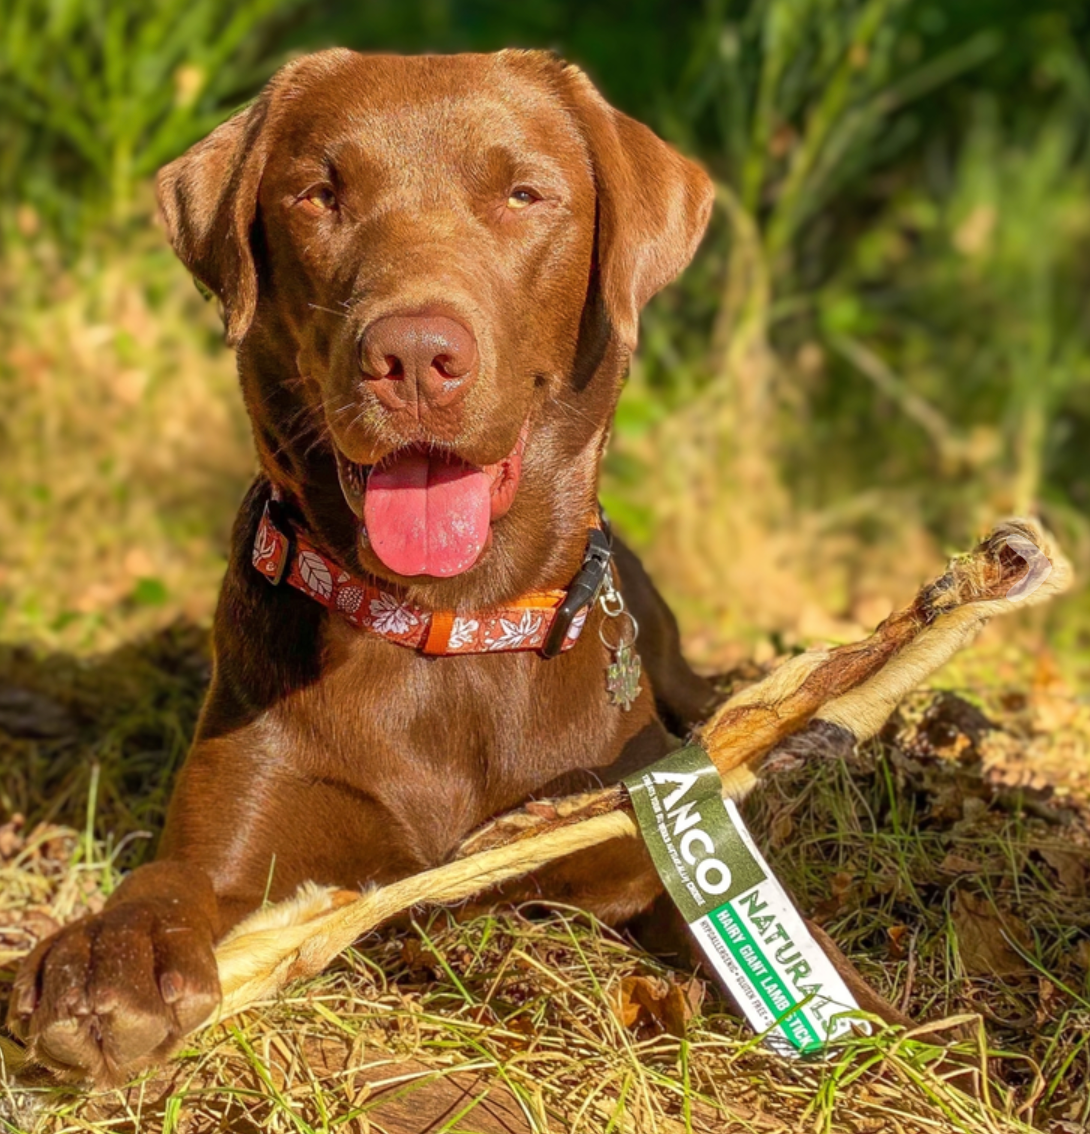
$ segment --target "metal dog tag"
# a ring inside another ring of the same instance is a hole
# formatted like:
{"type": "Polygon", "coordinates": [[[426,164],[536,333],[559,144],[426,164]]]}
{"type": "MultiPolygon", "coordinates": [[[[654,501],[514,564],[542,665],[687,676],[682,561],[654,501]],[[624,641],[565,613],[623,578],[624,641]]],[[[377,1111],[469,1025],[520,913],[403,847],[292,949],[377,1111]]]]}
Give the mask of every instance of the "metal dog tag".
{"type": "Polygon", "coordinates": [[[634,647],[638,636],[638,623],[632,614],[626,610],[623,598],[613,585],[612,579],[607,576],[605,587],[599,599],[600,606],[606,617],[599,628],[599,638],[613,657],[606,670],[606,686],[612,704],[618,705],[625,711],[629,710],[640,694],[642,666],[640,658],[634,647]],[[615,643],[607,637],[605,630],[612,622],[619,628],[620,637],[615,643]],[[626,637],[621,618],[627,619],[630,625],[630,636],[626,637]]]}
{"type": "Polygon", "coordinates": [[[629,642],[616,648],[613,655],[613,660],[607,668],[606,684],[612,703],[620,706],[627,711],[638,697],[641,689],[640,681],[642,669],[641,660],[629,642]]]}

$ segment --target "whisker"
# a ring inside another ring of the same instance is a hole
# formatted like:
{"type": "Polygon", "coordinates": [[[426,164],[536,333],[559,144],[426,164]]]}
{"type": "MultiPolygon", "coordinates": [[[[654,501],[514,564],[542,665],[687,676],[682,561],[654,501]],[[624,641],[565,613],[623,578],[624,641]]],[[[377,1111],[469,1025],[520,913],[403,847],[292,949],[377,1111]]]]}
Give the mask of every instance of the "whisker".
{"type": "Polygon", "coordinates": [[[308,306],[313,310],[321,311],[332,314],[340,318],[346,319],[350,318],[346,312],[339,311],[316,304],[312,303],[308,303],[308,306]]]}
{"type": "Polygon", "coordinates": [[[272,452],[277,457],[288,455],[289,447],[297,445],[313,433],[315,438],[304,448],[303,456],[309,455],[316,445],[322,441],[328,428],[324,415],[320,416],[316,413],[316,407],[304,403],[284,421],[282,436],[272,452]]]}
{"type": "Polygon", "coordinates": [[[331,439],[331,434],[327,422],[322,422],[319,426],[316,435],[309,445],[304,449],[304,457],[308,456],[323,442],[331,439]]]}
{"type": "Polygon", "coordinates": [[[560,407],[570,413],[575,415],[596,426],[597,423],[594,418],[578,407],[566,402],[559,398],[557,398],[552,401],[560,407]]]}

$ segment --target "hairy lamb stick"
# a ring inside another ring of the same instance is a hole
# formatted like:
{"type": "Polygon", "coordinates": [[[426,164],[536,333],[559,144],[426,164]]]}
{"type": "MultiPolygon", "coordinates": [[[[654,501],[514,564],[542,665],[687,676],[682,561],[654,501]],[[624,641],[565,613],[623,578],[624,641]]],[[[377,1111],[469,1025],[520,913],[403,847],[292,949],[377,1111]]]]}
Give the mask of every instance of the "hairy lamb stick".
{"type": "MultiPolygon", "coordinates": [[[[921,589],[912,603],[885,620],[872,635],[858,643],[800,654],[723,704],[695,736],[722,775],[724,795],[741,799],[757,784],[762,765],[772,770],[818,749],[830,732],[841,742],[853,743],[874,735],[903,697],[963,647],[995,615],[1045,600],[1065,590],[1070,580],[1070,566],[1031,520],[1002,523],[970,553],[953,559],[943,575],[921,589]]],[[[467,837],[450,863],[363,894],[306,886],[295,897],[245,919],[216,948],[223,999],[213,1023],[271,995],[292,980],[317,973],[358,938],[388,918],[417,905],[457,903],[559,858],[618,837],[639,836],[624,787],[615,786],[563,799],[531,803],[497,819],[467,837]]]]}
{"type": "MultiPolygon", "coordinates": [[[[1067,588],[1070,566],[1048,545],[1043,531],[1026,521],[1010,521],[998,527],[970,553],[953,559],[942,576],[921,588],[910,605],[890,615],[866,640],[834,648],[810,650],[787,661],[770,675],[727,700],[695,734],[723,778],[724,795],[740,800],[756,785],[762,766],[778,767],[791,753],[800,756],[819,745],[843,748],[875,735],[903,697],[971,640],[991,617],[1028,601],[1039,602],[1067,588]]],[[[628,805],[625,789],[619,785],[563,799],[530,803],[495,820],[467,837],[457,852],[459,858],[628,805]]]]}

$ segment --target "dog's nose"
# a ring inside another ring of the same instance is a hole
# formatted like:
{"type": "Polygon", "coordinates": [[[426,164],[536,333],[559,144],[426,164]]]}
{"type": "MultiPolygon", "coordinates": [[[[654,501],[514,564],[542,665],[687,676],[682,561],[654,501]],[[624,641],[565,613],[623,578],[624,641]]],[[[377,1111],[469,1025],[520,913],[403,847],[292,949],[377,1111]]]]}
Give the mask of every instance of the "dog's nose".
{"type": "Polygon", "coordinates": [[[464,398],[478,375],[478,353],[476,341],[469,328],[453,318],[437,315],[408,315],[381,317],[365,329],[360,341],[360,359],[365,378],[371,380],[377,397],[389,408],[398,409],[415,406],[417,414],[426,409],[448,407],[464,398]]]}

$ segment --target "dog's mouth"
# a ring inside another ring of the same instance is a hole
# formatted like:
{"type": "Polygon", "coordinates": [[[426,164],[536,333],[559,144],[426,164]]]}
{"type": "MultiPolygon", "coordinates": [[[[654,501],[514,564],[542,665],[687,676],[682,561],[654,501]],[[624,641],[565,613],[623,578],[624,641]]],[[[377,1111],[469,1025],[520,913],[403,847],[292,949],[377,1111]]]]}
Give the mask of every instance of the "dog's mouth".
{"type": "Polygon", "coordinates": [[[484,466],[472,465],[453,454],[414,445],[398,449],[373,466],[354,464],[337,449],[338,476],[346,502],[360,521],[370,547],[385,566],[399,575],[449,577],[466,572],[479,560],[491,541],[491,524],[509,511],[517,491],[528,428],[525,423],[513,450],[498,462],[484,466]]]}

